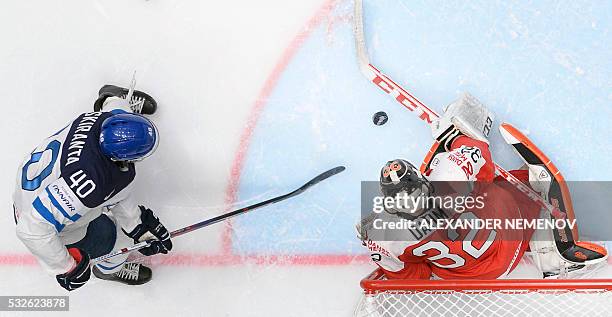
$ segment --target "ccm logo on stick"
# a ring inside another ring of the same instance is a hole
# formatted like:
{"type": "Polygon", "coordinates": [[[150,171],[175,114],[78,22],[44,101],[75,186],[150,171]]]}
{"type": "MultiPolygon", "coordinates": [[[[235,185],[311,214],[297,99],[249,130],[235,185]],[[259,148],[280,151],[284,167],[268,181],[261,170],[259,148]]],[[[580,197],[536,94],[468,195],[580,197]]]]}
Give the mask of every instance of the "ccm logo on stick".
{"type": "Polygon", "coordinates": [[[419,110],[421,113],[419,116],[420,119],[430,124],[433,123],[432,117],[438,117],[432,111],[423,105],[415,98],[401,88],[390,79],[385,76],[373,66],[369,65],[371,72],[371,81],[388,94],[395,96],[396,101],[397,101],[411,111],[419,110]]]}

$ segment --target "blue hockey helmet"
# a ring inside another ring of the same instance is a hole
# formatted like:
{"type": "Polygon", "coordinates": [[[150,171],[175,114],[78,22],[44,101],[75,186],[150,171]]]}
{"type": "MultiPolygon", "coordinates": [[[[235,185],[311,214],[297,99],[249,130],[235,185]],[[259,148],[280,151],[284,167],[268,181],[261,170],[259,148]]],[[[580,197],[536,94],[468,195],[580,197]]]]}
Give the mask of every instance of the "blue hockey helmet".
{"type": "Polygon", "coordinates": [[[154,124],[149,120],[141,115],[130,113],[123,113],[114,115],[104,120],[101,127],[101,131],[99,141],[102,152],[113,161],[139,161],[149,156],[156,150],[158,142],[158,131],[154,124]]]}

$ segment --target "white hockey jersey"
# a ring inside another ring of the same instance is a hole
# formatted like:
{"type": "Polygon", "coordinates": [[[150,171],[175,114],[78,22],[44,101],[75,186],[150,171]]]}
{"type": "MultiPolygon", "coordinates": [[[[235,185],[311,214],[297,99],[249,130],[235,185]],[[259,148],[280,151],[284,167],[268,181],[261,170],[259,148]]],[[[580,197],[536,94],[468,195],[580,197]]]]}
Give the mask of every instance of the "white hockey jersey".
{"type": "Polygon", "coordinates": [[[82,114],[62,129],[45,140],[26,156],[18,171],[15,190],[13,195],[15,219],[17,224],[16,233],[19,238],[49,272],[55,275],[67,272],[75,266],[75,261],[68,253],[65,245],[77,242],[85,236],[88,224],[106,210],[110,211],[123,229],[130,233],[140,222],[140,209],[130,196],[133,186],[136,173],[133,164],[118,165],[103,155],[99,146],[100,127],[105,119],[123,111],[95,112],[82,114]]]}

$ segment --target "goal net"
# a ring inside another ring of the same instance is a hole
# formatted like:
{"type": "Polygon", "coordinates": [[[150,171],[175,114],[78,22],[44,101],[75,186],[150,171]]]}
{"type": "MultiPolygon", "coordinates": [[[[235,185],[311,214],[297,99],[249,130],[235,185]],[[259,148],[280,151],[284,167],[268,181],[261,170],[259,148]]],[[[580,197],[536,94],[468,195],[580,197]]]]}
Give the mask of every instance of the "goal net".
{"type": "Polygon", "coordinates": [[[573,280],[543,279],[477,280],[386,280],[381,270],[376,270],[361,281],[364,293],[355,312],[355,316],[490,316],[609,316],[612,312],[612,279],[577,279],[573,280]]]}

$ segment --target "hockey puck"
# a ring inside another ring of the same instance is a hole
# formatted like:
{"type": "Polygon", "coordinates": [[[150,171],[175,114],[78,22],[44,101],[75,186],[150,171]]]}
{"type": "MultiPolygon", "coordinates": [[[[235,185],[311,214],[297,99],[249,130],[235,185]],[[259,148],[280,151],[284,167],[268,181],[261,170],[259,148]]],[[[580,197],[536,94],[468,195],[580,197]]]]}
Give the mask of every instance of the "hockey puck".
{"type": "Polygon", "coordinates": [[[379,111],[374,114],[372,119],[374,124],[378,126],[384,125],[388,120],[388,114],[383,111],[379,111]]]}

